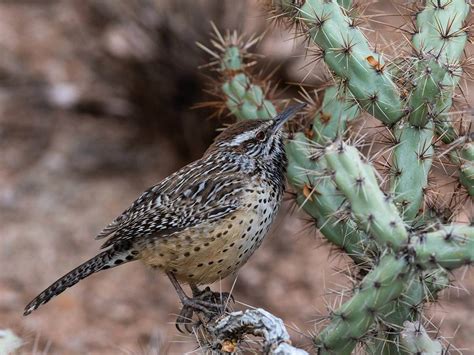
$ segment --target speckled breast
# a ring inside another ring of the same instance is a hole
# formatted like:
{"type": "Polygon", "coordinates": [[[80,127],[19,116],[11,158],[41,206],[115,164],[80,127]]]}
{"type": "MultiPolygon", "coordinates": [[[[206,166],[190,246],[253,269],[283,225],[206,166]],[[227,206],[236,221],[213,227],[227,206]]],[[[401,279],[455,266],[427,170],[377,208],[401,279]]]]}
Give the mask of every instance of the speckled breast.
{"type": "Polygon", "coordinates": [[[174,273],[178,280],[194,284],[209,284],[234,272],[241,267],[261,244],[271,225],[278,211],[281,199],[281,192],[267,184],[262,184],[259,186],[249,187],[245,192],[242,198],[242,207],[224,218],[213,223],[203,223],[158,240],[143,250],[141,254],[142,259],[145,263],[174,273]]]}

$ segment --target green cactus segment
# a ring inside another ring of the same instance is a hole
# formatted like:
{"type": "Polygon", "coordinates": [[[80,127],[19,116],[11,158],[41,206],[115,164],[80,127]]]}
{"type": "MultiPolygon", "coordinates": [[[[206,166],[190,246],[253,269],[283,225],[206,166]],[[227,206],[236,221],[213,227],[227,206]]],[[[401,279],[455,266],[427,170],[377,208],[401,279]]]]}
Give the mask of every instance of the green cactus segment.
{"type": "Polygon", "coordinates": [[[313,129],[315,133],[313,140],[320,144],[326,144],[341,136],[345,131],[347,127],[347,123],[358,116],[359,110],[356,105],[352,105],[345,95],[340,95],[336,86],[331,86],[325,89],[322,105],[316,114],[313,121],[313,129]]]}
{"type": "Polygon", "coordinates": [[[352,221],[342,223],[336,218],[330,214],[319,209],[320,206],[329,200],[328,197],[320,197],[315,201],[308,201],[304,195],[299,193],[297,197],[297,202],[303,209],[307,213],[315,219],[317,227],[327,240],[345,251],[347,255],[353,259],[356,264],[365,263],[367,259],[366,255],[367,249],[367,237],[357,229],[357,225],[352,221]]]}
{"type": "Polygon", "coordinates": [[[251,78],[245,74],[244,70],[245,66],[244,57],[239,46],[229,44],[221,54],[220,61],[220,68],[224,81],[221,87],[226,99],[226,105],[231,112],[236,116],[238,120],[253,119],[268,119],[276,116],[276,110],[273,104],[265,98],[265,93],[262,87],[252,82],[251,78]]]}
{"type": "Polygon", "coordinates": [[[432,269],[440,266],[449,270],[458,268],[464,265],[472,265],[474,262],[474,226],[459,224],[460,225],[441,226],[439,230],[412,237],[408,248],[414,256],[414,262],[419,269],[432,269]]]}
{"type": "MultiPolygon", "coordinates": [[[[463,0],[441,0],[439,1],[426,1],[425,7],[416,17],[416,32],[412,38],[412,44],[417,53],[417,58],[414,67],[413,81],[414,87],[409,98],[409,114],[408,121],[410,125],[400,125],[394,129],[394,134],[399,144],[394,148],[391,187],[395,196],[395,200],[403,213],[405,220],[411,221],[415,219],[419,213],[422,206],[424,191],[428,183],[428,176],[432,161],[433,151],[432,142],[435,129],[433,122],[437,126],[436,131],[444,142],[456,139],[456,132],[447,119],[452,102],[452,96],[461,76],[462,72],[459,62],[467,40],[467,35],[463,29],[463,23],[469,12],[469,5],[463,0]]],[[[465,185],[465,175],[461,173],[460,179],[465,185]]]]}
{"type": "Polygon", "coordinates": [[[315,339],[316,345],[319,349],[319,354],[350,354],[359,340],[361,340],[371,328],[375,320],[381,316],[381,311],[388,302],[394,301],[399,298],[405,288],[405,284],[411,274],[409,266],[406,260],[390,255],[386,255],[381,259],[379,263],[362,281],[355,294],[330,316],[330,323],[315,339]]]}
{"type": "Polygon", "coordinates": [[[235,46],[231,45],[226,48],[222,56],[221,63],[221,70],[238,71],[242,70],[245,65],[241,53],[241,49],[239,46],[235,46]]]}
{"type": "Polygon", "coordinates": [[[327,165],[323,158],[311,159],[311,143],[303,134],[299,133],[290,141],[286,144],[286,150],[289,162],[287,176],[290,183],[295,189],[297,193],[297,202],[303,209],[306,212],[315,219],[318,228],[328,241],[343,249],[357,264],[365,260],[365,254],[367,247],[367,239],[365,235],[357,229],[357,225],[351,220],[340,223],[338,214],[345,199],[341,197],[334,184],[331,180],[317,175],[317,171],[320,174],[327,170],[327,165]]]}
{"type": "Polygon", "coordinates": [[[394,201],[402,212],[404,219],[411,222],[417,216],[422,205],[424,194],[424,190],[428,184],[428,175],[431,167],[434,150],[432,145],[432,141],[434,134],[433,127],[433,123],[429,122],[424,128],[420,128],[412,126],[407,123],[400,123],[394,128],[393,133],[398,142],[393,151],[391,175],[391,190],[395,195],[394,201]]]}
{"type": "Polygon", "coordinates": [[[339,190],[343,193],[350,203],[350,207],[355,219],[362,229],[374,237],[382,245],[387,245],[398,250],[406,240],[408,235],[403,222],[394,204],[381,190],[377,181],[374,168],[369,164],[364,162],[361,155],[357,149],[348,145],[343,142],[336,142],[326,148],[325,157],[332,171],[333,178],[339,190]]]}
{"type": "Polygon", "coordinates": [[[345,10],[334,0],[330,1],[318,0],[295,1],[283,0],[273,0],[274,5],[291,16],[297,21],[303,24],[309,29],[308,34],[311,40],[324,51],[324,60],[332,72],[342,80],[361,107],[386,124],[391,125],[400,119],[403,114],[402,103],[396,85],[392,82],[390,73],[387,72],[380,54],[372,51],[362,32],[353,25],[353,21],[348,17],[345,10]]]}
{"type": "Polygon", "coordinates": [[[437,130],[445,143],[449,143],[453,136],[454,130],[449,122],[448,113],[452,104],[452,95],[462,75],[462,70],[459,62],[468,38],[466,28],[464,23],[470,11],[470,5],[464,0],[440,0],[438,1],[427,1],[423,10],[416,15],[416,31],[412,38],[412,44],[416,51],[417,56],[422,59],[418,65],[418,69],[415,74],[416,81],[416,87],[410,101],[411,110],[410,121],[413,125],[423,127],[431,116],[439,126],[437,130]]]}
{"type": "Polygon", "coordinates": [[[440,342],[436,340],[432,340],[429,336],[424,328],[418,321],[413,322],[405,321],[404,324],[404,328],[401,334],[400,341],[400,348],[407,353],[412,354],[440,355],[445,354],[445,350],[440,342]]]}
{"type": "Polygon", "coordinates": [[[238,120],[253,119],[268,119],[276,116],[276,110],[271,101],[265,99],[265,95],[263,89],[259,86],[252,83],[249,78],[243,73],[239,73],[232,77],[222,85],[222,90],[226,96],[226,104],[229,110],[236,116],[238,120]]]}
{"type": "Polygon", "coordinates": [[[462,185],[467,189],[468,194],[472,197],[474,197],[474,142],[468,142],[463,145],[461,149],[453,151],[450,156],[452,162],[459,166],[459,180],[462,185]]]}
{"type": "Polygon", "coordinates": [[[474,161],[470,161],[463,164],[460,168],[460,175],[459,179],[461,183],[465,186],[467,190],[469,195],[474,198],[474,161]]]}
{"type": "Polygon", "coordinates": [[[408,281],[408,285],[399,298],[383,307],[380,325],[377,335],[367,344],[366,353],[372,355],[408,354],[399,348],[399,331],[403,328],[403,323],[407,320],[413,321],[417,319],[419,315],[419,308],[424,302],[433,300],[438,292],[449,286],[449,278],[447,272],[442,269],[437,269],[419,277],[414,277],[408,281]]]}
{"type": "Polygon", "coordinates": [[[438,102],[437,98],[441,95],[449,95],[449,98],[456,87],[451,84],[450,87],[453,90],[446,90],[446,86],[443,81],[444,77],[448,77],[447,68],[440,66],[436,60],[431,60],[420,61],[416,64],[417,68],[415,75],[415,86],[411,94],[409,102],[410,107],[409,122],[413,125],[419,127],[424,127],[437,111],[436,104],[439,102],[446,102],[441,96],[438,102]]]}
{"type": "Polygon", "coordinates": [[[428,54],[436,58],[443,64],[453,63],[453,60],[457,60],[461,57],[468,38],[464,24],[464,22],[470,11],[470,5],[464,0],[439,0],[437,1],[426,1],[423,11],[419,12],[416,17],[416,22],[417,30],[412,39],[412,44],[421,55],[428,54]]]}
{"type": "Polygon", "coordinates": [[[438,116],[435,120],[435,132],[438,137],[440,137],[441,141],[446,144],[449,144],[455,141],[458,137],[458,133],[451,123],[443,114],[442,117],[438,116]]]}
{"type": "Polygon", "coordinates": [[[470,196],[474,197],[474,142],[469,142],[464,145],[460,152],[461,159],[460,172],[460,181],[466,188],[470,196]]]}
{"type": "Polygon", "coordinates": [[[417,315],[417,308],[424,302],[434,299],[439,291],[449,286],[449,278],[447,272],[442,269],[435,269],[424,274],[422,273],[417,277],[413,277],[400,297],[394,304],[395,305],[392,309],[388,308],[383,317],[385,324],[394,329],[400,329],[400,328],[405,320],[414,320],[417,315]]]}

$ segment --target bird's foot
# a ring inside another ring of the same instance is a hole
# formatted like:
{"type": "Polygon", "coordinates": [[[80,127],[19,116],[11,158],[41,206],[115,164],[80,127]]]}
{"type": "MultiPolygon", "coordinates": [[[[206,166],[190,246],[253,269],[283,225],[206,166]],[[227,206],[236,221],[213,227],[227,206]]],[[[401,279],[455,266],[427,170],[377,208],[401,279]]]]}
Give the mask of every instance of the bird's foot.
{"type": "Polygon", "coordinates": [[[193,290],[193,299],[197,299],[200,300],[217,305],[221,305],[227,307],[229,301],[235,302],[234,297],[230,293],[224,292],[216,292],[212,291],[208,286],[203,290],[193,290]]]}
{"type": "Polygon", "coordinates": [[[193,292],[193,298],[186,298],[182,301],[183,307],[176,321],[176,326],[179,331],[183,333],[183,325],[187,332],[191,333],[193,325],[193,317],[194,313],[198,314],[201,322],[208,322],[227,311],[229,301],[234,301],[234,298],[229,293],[213,292],[208,286],[204,290],[193,292]]]}
{"type": "Polygon", "coordinates": [[[194,324],[193,317],[194,312],[193,308],[192,308],[188,306],[183,306],[176,320],[175,326],[180,333],[185,333],[185,332],[189,333],[193,333],[193,328],[194,324]],[[184,332],[183,328],[183,326],[185,330],[184,332]]]}

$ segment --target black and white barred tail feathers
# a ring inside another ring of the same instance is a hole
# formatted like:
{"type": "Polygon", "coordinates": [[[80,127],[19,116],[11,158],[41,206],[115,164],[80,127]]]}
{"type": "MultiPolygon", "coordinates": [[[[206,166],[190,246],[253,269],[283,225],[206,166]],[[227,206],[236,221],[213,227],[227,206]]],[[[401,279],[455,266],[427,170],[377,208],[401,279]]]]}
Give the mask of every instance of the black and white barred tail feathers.
{"type": "Polygon", "coordinates": [[[48,302],[52,298],[60,294],[83,279],[99,271],[117,266],[123,263],[134,260],[139,252],[129,249],[116,247],[104,251],[71,271],[56,281],[42,292],[25,307],[24,316],[28,315],[42,305],[48,302]]]}

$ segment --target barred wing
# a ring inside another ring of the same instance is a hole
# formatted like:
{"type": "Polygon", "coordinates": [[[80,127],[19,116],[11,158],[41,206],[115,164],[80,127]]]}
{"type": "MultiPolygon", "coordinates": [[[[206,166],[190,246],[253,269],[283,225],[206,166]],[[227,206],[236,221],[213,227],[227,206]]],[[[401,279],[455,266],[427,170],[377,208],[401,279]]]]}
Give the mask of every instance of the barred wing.
{"type": "Polygon", "coordinates": [[[219,164],[210,165],[206,170],[202,169],[204,162],[197,161],[187,166],[146,191],[121,215],[103,230],[96,238],[98,239],[109,237],[102,247],[106,248],[117,243],[130,242],[134,243],[147,236],[164,236],[199,224],[203,221],[210,222],[222,218],[236,210],[240,204],[244,188],[244,183],[248,178],[243,173],[219,164]]]}

